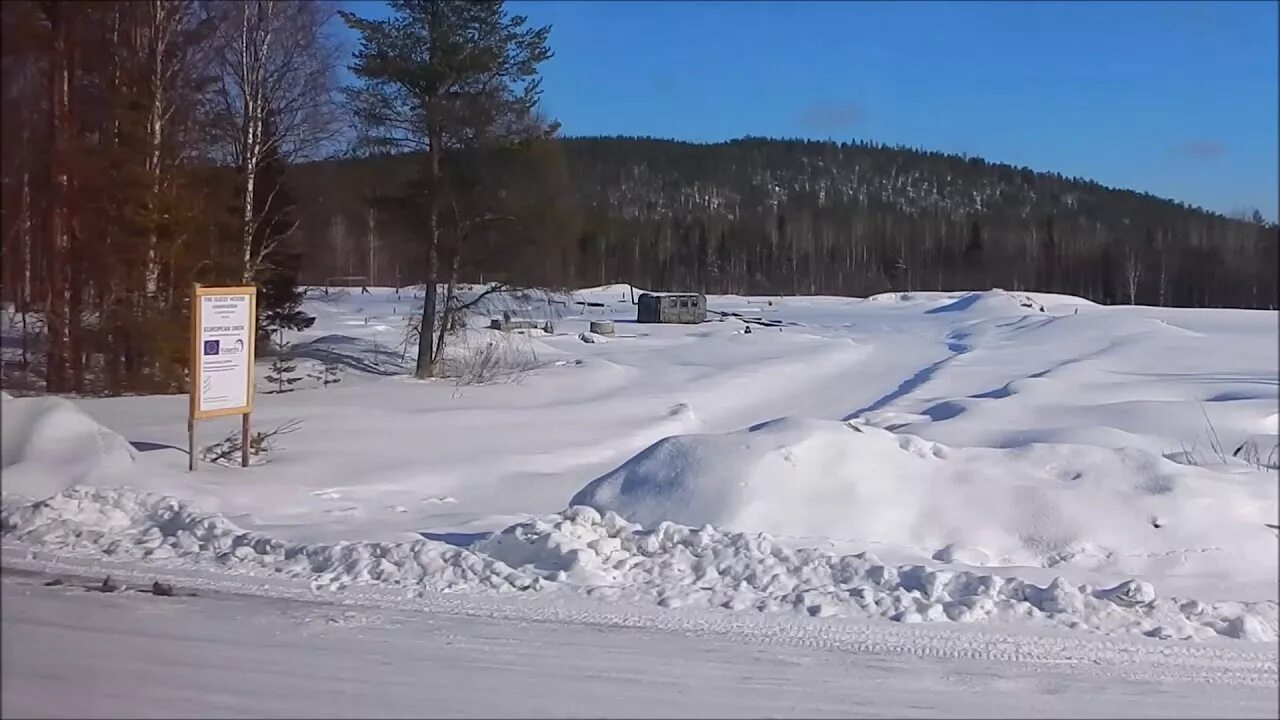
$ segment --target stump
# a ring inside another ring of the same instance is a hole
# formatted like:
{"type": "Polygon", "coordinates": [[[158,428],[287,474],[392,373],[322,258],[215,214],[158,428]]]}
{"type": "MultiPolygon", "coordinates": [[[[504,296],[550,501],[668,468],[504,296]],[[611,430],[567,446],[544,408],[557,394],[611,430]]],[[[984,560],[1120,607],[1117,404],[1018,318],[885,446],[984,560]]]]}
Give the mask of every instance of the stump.
{"type": "Polygon", "coordinates": [[[611,336],[615,334],[614,322],[611,320],[594,320],[590,322],[590,331],[595,334],[607,336],[611,336]]]}

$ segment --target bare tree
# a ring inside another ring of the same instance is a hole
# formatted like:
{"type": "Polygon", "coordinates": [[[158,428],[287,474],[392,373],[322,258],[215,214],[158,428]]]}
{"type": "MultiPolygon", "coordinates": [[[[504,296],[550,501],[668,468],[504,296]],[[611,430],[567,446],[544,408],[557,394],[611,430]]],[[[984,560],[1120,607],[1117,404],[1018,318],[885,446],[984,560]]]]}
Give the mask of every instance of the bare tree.
{"type": "Polygon", "coordinates": [[[267,158],[274,154],[288,163],[315,156],[337,138],[341,125],[336,103],[336,71],[340,61],[340,46],[326,28],[335,13],[334,3],[284,0],[245,0],[241,2],[206,2],[205,8],[218,22],[216,65],[218,80],[211,95],[215,147],[213,155],[237,168],[240,175],[239,195],[242,281],[252,283],[270,247],[255,248],[253,240],[260,220],[254,209],[269,205],[256,198],[258,174],[267,158]]]}
{"type": "Polygon", "coordinates": [[[1137,304],[1138,285],[1141,278],[1143,261],[1140,251],[1132,244],[1128,244],[1124,250],[1123,272],[1129,304],[1137,304]]]}
{"type": "MultiPolygon", "coordinates": [[[[180,42],[182,30],[190,28],[195,16],[195,4],[190,0],[147,0],[143,10],[144,21],[135,25],[137,55],[143,66],[139,70],[145,77],[145,95],[147,99],[145,172],[150,182],[147,206],[150,215],[156,214],[163,177],[162,155],[166,142],[164,134],[178,103],[172,88],[175,80],[185,69],[185,54],[192,46],[180,42]]],[[[160,270],[158,240],[155,223],[151,223],[147,235],[143,285],[148,296],[154,296],[158,291],[160,270]]]]}

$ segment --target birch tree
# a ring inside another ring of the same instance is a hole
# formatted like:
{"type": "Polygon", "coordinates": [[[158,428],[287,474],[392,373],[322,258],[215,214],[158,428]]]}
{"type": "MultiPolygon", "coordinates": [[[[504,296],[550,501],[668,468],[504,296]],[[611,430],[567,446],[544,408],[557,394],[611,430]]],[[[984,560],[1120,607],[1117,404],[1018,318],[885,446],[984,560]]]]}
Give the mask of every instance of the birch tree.
{"type": "Polygon", "coordinates": [[[288,163],[315,156],[337,137],[341,126],[334,101],[340,46],[325,29],[334,12],[333,3],[284,0],[245,0],[241,2],[206,2],[205,8],[218,22],[217,82],[210,99],[213,119],[214,157],[237,169],[240,179],[237,202],[240,215],[241,281],[250,285],[264,265],[273,246],[254,247],[258,224],[263,221],[254,210],[270,204],[255,195],[272,190],[259,188],[258,175],[267,157],[278,157],[288,163]]]}
{"type": "MultiPolygon", "coordinates": [[[[166,140],[164,132],[175,109],[177,100],[170,91],[176,76],[184,69],[181,54],[184,47],[179,44],[180,34],[190,23],[194,13],[194,3],[186,0],[147,0],[144,11],[145,21],[137,27],[139,37],[136,41],[146,80],[145,96],[148,100],[145,171],[150,181],[148,208],[152,214],[156,213],[164,172],[161,167],[162,155],[166,140]]],[[[155,296],[159,286],[159,250],[155,222],[148,231],[145,267],[145,289],[148,296],[155,296]]]]}

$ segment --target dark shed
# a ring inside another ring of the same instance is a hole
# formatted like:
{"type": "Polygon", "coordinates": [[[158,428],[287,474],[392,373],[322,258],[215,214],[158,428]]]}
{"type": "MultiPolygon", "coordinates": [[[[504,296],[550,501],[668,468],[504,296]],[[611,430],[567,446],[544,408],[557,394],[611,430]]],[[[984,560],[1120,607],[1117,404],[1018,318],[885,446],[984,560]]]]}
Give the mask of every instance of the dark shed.
{"type": "Polygon", "coordinates": [[[643,323],[675,323],[696,324],[706,321],[706,303],[705,296],[699,293],[644,293],[637,299],[637,321],[643,323]]]}

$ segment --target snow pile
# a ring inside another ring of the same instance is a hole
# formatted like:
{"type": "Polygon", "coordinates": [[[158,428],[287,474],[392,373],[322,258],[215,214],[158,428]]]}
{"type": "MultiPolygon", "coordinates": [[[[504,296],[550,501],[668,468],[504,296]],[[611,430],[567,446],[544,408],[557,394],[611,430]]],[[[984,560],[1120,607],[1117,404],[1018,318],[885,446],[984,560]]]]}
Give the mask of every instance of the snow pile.
{"type": "Polygon", "coordinates": [[[96,422],[68,400],[56,397],[13,398],[5,396],[0,414],[0,466],[3,470],[4,492],[32,498],[45,497],[78,484],[110,484],[126,476],[134,464],[134,451],[126,439],[96,422]]]}
{"type": "Polygon", "coordinates": [[[815,549],[787,550],[767,535],[723,532],[708,525],[696,530],[664,521],[649,531],[614,514],[578,505],[561,514],[516,525],[476,545],[472,549],[559,583],[572,584],[599,598],[655,601],[665,607],[691,606],[737,610],[795,611],[810,615],[877,616],[904,623],[925,622],[1037,621],[1107,633],[1139,633],[1158,638],[1203,639],[1221,636],[1257,641],[1274,641],[1277,636],[1277,603],[1268,601],[1206,603],[1159,598],[1151,584],[1134,578],[1109,589],[1071,585],[1059,578],[1043,588],[1020,579],[912,565],[887,566],[870,553],[839,555],[815,549]]]}
{"type": "Polygon", "coordinates": [[[934,306],[924,314],[931,315],[964,311],[970,314],[1002,316],[1012,314],[1018,314],[1072,311],[1080,307],[1100,307],[1092,301],[1076,296],[1039,292],[1013,292],[1000,289],[991,289],[982,291],[951,292],[933,291],[889,292],[873,295],[866,298],[870,302],[885,305],[905,305],[922,304],[934,306]]]}
{"type": "Polygon", "coordinates": [[[1060,444],[1034,444],[1010,449],[954,448],[855,422],[786,419],[727,434],[678,436],[663,439],[578,492],[569,503],[614,512],[649,527],[665,521],[694,526],[708,524],[733,530],[765,532],[780,536],[823,537],[917,549],[935,560],[979,566],[1008,565],[1051,567],[1064,563],[1133,574],[1147,562],[1182,553],[1188,565],[1210,574],[1276,572],[1277,542],[1265,523],[1274,523],[1278,508],[1275,478],[1261,472],[1228,475],[1182,465],[1143,451],[1060,444]]]}
{"type": "Polygon", "coordinates": [[[1103,590],[1058,579],[1044,588],[1021,580],[971,572],[881,563],[873,554],[839,555],[814,549],[788,550],[766,535],[723,532],[709,526],[697,530],[664,522],[649,531],[616,515],[581,506],[513,526],[466,549],[428,540],[394,543],[293,544],[242,530],[221,514],[201,514],[177,499],[128,490],[78,487],[33,504],[6,506],[0,514],[0,532],[5,540],[57,551],[200,566],[214,564],[235,572],[273,572],[309,581],[315,590],[334,590],[356,584],[453,591],[512,591],[567,588],[595,597],[682,606],[806,614],[881,617],[900,622],[1032,622],[1114,633],[1140,633],[1159,638],[1204,639],[1220,636],[1268,642],[1277,638],[1277,603],[1207,603],[1158,598],[1151,584],[1134,579],[1103,590]]]}
{"type": "Polygon", "coordinates": [[[1027,295],[1007,292],[999,288],[986,291],[963,293],[949,302],[929,310],[924,314],[934,314],[967,311],[983,315],[998,315],[1006,313],[1021,314],[1025,312],[1033,312],[1042,313],[1046,312],[1044,305],[1027,295]]]}
{"type": "Polygon", "coordinates": [[[157,561],[218,562],[229,569],[266,570],[308,579],[315,589],[337,589],[353,583],[377,583],[444,590],[468,589],[515,590],[538,588],[542,580],[470,551],[435,541],[423,540],[407,543],[290,544],[259,534],[244,531],[222,515],[200,513],[178,499],[121,488],[75,487],[33,504],[6,506],[0,514],[0,532],[7,541],[19,541],[44,548],[74,553],[102,554],[117,559],[144,559],[157,561]]]}

